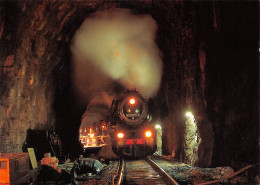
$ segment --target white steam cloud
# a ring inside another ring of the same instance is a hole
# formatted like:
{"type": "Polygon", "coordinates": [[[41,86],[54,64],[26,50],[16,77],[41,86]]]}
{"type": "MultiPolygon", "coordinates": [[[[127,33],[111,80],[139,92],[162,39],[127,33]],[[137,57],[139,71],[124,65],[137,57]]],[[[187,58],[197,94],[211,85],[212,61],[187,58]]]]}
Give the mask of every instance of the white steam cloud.
{"type": "Polygon", "coordinates": [[[90,125],[91,125],[95,122],[97,122],[101,120],[106,120],[110,110],[112,100],[116,97],[110,96],[105,92],[100,92],[102,93],[97,93],[91,100],[88,105],[88,107],[85,113],[82,118],[81,127],[81,128],[85,128],[90,125]]]}
{"type": "Polygon", "coordinates": [[[84,21],[80,28],[77,30],[72,42],[71,49],[74,62],[75,60],[74,67],[75,79],[81,81],[75,84],[79,86],[78,89],[83,88],[82,91],[88,91],[92,94],[94,90],[104,90],[115,81],[121,84],[128,89],[132,89],[136,88],[145,98],[149,98],[155,95],[160,86],[160,82],[162,73],[162,63],[159,50],[154,40],[155,40],[157,28],[156,22],[148,15],[133,15],[129,10],[123,9],[111,9],[113,10],[100,11],[95,13],[84,21]]]}

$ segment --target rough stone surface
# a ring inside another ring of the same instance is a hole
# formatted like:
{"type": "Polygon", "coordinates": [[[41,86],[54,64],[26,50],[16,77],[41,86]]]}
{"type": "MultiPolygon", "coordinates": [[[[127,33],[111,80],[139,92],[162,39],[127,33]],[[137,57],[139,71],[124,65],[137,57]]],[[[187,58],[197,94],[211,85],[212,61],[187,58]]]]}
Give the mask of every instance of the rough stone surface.
{"type": "Polygon", "coordinates": [[[45,29],[41,33],[37,27],[37,22],[43,24],[45,19],[49,19],[55,15],[43,16],[46,7],[45,3],[22,2],[1,2],[3,21],[6,25],[3,29],[1,41],[1,62],[1,67],[1,74],[0,78],[1,88],[1,113],[0,126],[1,130],[0,135],[1,140],[0,145],[1,152],[22,152],[22,145],[25,140],[27,129],[46,129],[53,130],[55,126],[55,118],[53,113],[54,91],[52,73],[53,68],[61,60],[62,56],[58,56],[55,62],[54,58],[57,48],[57,43],[51,41],[51,37],[57,35],[52,30],[51,25],[45,25],[45,29]],[[13,48],[11,52],[3,49],[7,44],[11,45],[9,49],[13,48]],[[12,10],[17,10],[14,15],[9,15],[12,10]],[[52,49],[54,53],[47,53],[52,49]],[[12,16],[16,19],[14,20],[8,16],[12,16]],[[39,11],[40,8],[43,12],[39,11]]]}
{"type": "MultiPolygon", "coordinates": [[[[203,168],[197,167],[196,167],[186,164],[180,162],[175,160],[171,157],[168,158],[164,156],[160,157],[153,156],[152,159],[153,160],[170,175],[181,185],[190,184],[197,184],[209,182],[214,180],[218,180],[229,177],[234,173],[234,169],[230,167],[203,168]]],[[[245,171],[235,176],[219,182],[214,184],[254,184],[256,183],[255,179],[249,177],[248,173],[245,171]]]]}
{"type": "Polygon", "coordinates": [[[175,157],[184,161],[188,156],[185,152],[185,140],[184,135],[186,129],[185,122],[185,114],[187,111],[191,111],[195,117],[201,138],[203,138],[198,150],[199,152],[193,154],[191,161],[197,161],[194,163],[203,166],[209,166],[211,162],[213,139],[211,122],[208,120],[206,110],[206,100],[204,99],[205,87],[205,81],[202,80],[202,73],[200,67],[205,65],[200,63],[198,56],[199,52],[199,48],[197,46],[199,42],[197,34],[197,24],[196,20],[197,12],[196,6],[190,3],[178,2],[180,3],[174,2],[164,6],[158,4],[158,6],[168,12],[168,16],[160,12],[158,23],[159,27],[166,27],[167,30],[159,30],[159,36],[160,40],[158,41],[164,56],[164,71],[161,88],[158,97],[157,107],[160,107],[160,112],[159,114],[163,123],[164,134],[165,136],[163,149],[165,154],[170,154],[174,153],[175,157]],[[172,11],[167,10],[169,5],[172,9],[172,11]],[[168,36],[165,32],[170,33],[168,36]],[[203,130],[207,130],[207,132],[203,132],[203,130]]]}

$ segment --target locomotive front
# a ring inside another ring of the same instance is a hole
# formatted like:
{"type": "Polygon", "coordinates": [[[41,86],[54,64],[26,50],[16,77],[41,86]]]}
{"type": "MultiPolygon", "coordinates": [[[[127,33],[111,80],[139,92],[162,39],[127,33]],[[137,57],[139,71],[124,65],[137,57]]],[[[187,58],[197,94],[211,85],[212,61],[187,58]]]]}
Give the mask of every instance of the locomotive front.
{"type": "Polygon", "coordinates": [[[139,157],[148,155],[154,153],[156,150],[156,131],[153,126],[151,122],[151,116],[149,113],[149,108],[147,103],[139,93],[135,91],[129,91],[118,99],[113,101],[111,108],[110,116],[111,130],[110,134],[112,143],[112,148],[115,154],[119,156],[126,157],[139,157]]]}

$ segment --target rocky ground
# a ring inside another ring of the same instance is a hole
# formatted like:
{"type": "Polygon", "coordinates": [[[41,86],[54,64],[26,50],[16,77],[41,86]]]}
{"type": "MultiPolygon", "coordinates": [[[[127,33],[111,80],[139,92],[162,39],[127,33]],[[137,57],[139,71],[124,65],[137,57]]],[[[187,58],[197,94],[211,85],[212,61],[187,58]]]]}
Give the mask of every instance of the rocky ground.
{"type": "MultiPolygon", "coordinates": [[[[98,174],[87,174],[79,176],[74,182],[75,184],[84,185],[107,185],[112,184],[113,178],[116,174],[118,167],[119,164],[117,160],[113,160],[115,161],[110,161],[106,162],[102,161],[101,160],[103,167],[102,171],[98,174]]],[[[70,173],[72,168],[73,168],[74,163],[66,163],[68,164],[63,164],[59,165],[59,168],[65,170],[69,173],[70,173]]]]}
{"type": "MultiPolygon", "coordinates": [[[[179,162],[174,159],[170,157],[164,156],[157,156],[155,155],[150,157],[154,161],[170,175],[181,185],[198,184],[243,184],[248,185],[259,184],[259,175],[250,175],[250,169],[255,168],[247,166],[239,170],[235,170],[230,167],[203,168],[195,167],[179,162]]],[[[116,174],[119,165],[118,160],[112,160],[108,161],[100,159],[100,161],[103,167],[100,173],[97,174],[93,173],[87,173],[83,175],[78,176],[74,181],[75,184],[84,185],[106,185],[113,184],[113,178],[116,174]]],[[[74,165],[74,162],[68,162],[63,164],[59,164],[58,168],[62,170],[64,175],[70,178],[71,171],[74,165]]],[[[60,180],[58,181],[62,184],[66,184],[64,181],[60,180]]],[[[47,183],[51,183],[51,181],[47,181],[47,183]]],[[[66,183],[71,185],[71,182],[66,183]]],[[[257,168],[254,169],[257,171],[257,168]]]]}
{"type": "Polygon", "coordinates": [[[152,156],[151,158],[162,168],[168,173],[177,181],[181,184],[209,184],[209,182],[216,184],[259,184],[259,181],[258,176],[252,177],[248,174],[247,167],[244,168],[245,170],[231,178],[228,178],[234,175],[234,171],[235,170],[230,167],[203,168],[195,167],[182,163],[179,162],[175,160],[170,157],[160,156],[152,156]],[[221,180],[221,179],[227,179],[222,181],[221,180]]]}

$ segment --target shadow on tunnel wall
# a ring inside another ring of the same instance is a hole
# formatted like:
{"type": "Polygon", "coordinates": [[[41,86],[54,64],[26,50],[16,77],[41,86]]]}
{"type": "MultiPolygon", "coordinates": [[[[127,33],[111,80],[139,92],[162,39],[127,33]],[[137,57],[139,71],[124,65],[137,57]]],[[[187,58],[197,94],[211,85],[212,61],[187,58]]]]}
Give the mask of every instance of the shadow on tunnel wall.
{"type": "Polygon", "coordinates": [[[259,35],[258,31],[259,23],[257,25],[259,14],[259,2],[249,2],[241,1],[236,3],[228,2],[219,2],[215,4],[216,14],[215,26],[209,23],[209,19],[204,19],[206,13],[210,16],[209,8],[201,4],[199,14],[201,21],[199,24],[200,38],[204,45],[207,57],[207,61],[205,66],[206,80],[206,96],[208,117],[213,124],[214,136],[213,166],[226,165],[231,165],[236,162],[255,163],[259,162],[259,106],[258,77],[259,73],[258,42],[259,35]]]}
{"type": "Polygon", "coordinates": [[[64,50],[64,54],[61,59],[61,62],[54,69],[53,73],[55,92],[54,91],[55,97],[53,105],[56,117],[55,130],[61,139],[62,153],[64,156],[68,156],[73,158],[76,157],[83,152],[83,148],[79,141],[79,129],[81,122],[81,118],[84,112],[85,108],[81,103],[81,102],[76,94],[73,90],[73,86],[71,82],[71,60],[70,62],[71,57],[69,47],[69,45],[64,45],[60,48],[64,50]]]}

